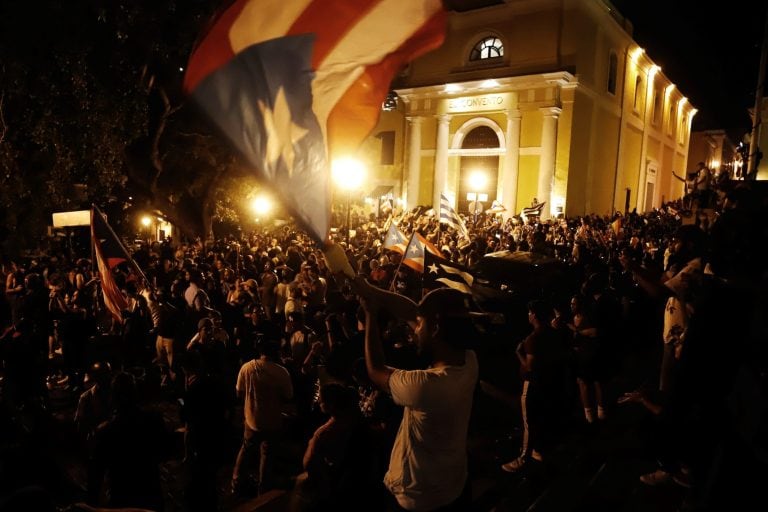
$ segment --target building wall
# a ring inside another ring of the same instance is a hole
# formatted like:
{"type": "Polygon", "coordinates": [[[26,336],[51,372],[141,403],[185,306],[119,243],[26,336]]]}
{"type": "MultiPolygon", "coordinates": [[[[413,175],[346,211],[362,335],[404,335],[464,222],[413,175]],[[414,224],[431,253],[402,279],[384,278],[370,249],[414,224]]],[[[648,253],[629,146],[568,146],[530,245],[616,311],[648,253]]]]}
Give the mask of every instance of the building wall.
{"type": "Polygon", "coordinates": [[[764,98],[762,103],[761,122],[760,126],[758,129],[758,147],[763,154],[763,155],[757,167],[757,180],[768,180],[768,127],[765,126],[768,122],[768,98],[764,98]]]}
{"type": "Polygon", "coordinates": [[[682,195],[682,187],[671,178],[672,172],[686,167],[690,124],[695,110],[632,39],[628,23],[604,0],[510,0],[500,5],[449,15],[447,39],[441,48],[411,63],[394,85],[400,101],[396,115],[385,116],[376,131],[396,128],[396,164],[376,170],[392,181],[400,180],[405,191],[410,176],[418,174],[418,201],[409,194],[407,204],[436,204],[440,188],[455,199],[467,174],[461,163],[467,152],[460,148],[466,123],[484,122],[499,132],[503,143],[493,150],[498,156],[498,168],[486,170],[499,184],[488,192],[488,203],[499,197],[512,215],[536,198],[549,204],[548,214],[582,215],[588,213],[606,214],[624,210],[626,190],[630,190],[630,208],[646,209],[682,195]],[[505,47],[502,58],[468,61],[473,45],[487,37],[498,37],[505,47]],[[421,117],[420,147],[410,149],[408,117],[421,117]],[[611,54],[615,60],[615,92],[608,91],[611,54]],[[419,152],[419,169],[409,170],[410,151],[419,152]],[[441,115],[447,125],[447,135],[438,128],[441,115]]]}
{"type": "Polygon", "coordinates": [[[594,144],[595,138],[589,137],[593,129],[593,124],[597,122],[595,116],[594,102],[589,96],[577,90],[575,96],[571,114],[571,128],[572,134],[570,141],[573,150],[569,152],[568,171],[568,177],[565,195],[568,199],[565,212],[567,216],[577,216],[586,214],[590,198],[592,175],[592,167],[594,160],[595,149],[594,144]]]}
{"type": "Polygon", "coordinates": [[[709,130],[705,131],[692,132],[690,141],[688,163],[690,170],[694,170],[698,162],[704,162],[716,175],[723,170],[729,172],[732,177],[736,176],[736,172],[738,168],[736,157],[736,149],[734,145],[727,135],[724,130],[709,130]]]}

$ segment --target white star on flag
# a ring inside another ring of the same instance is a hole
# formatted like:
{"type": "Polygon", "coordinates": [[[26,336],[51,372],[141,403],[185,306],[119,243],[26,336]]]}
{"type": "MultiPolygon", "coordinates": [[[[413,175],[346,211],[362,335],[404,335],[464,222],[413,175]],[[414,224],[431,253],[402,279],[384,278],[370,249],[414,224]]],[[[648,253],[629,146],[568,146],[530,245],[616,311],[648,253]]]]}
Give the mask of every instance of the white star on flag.
{"type": "Polygon", "coordinates": [[[308,131],[293,122],[289,106],[282,86],[278,91],[275,100],[273,109],[260,100],[257,102],[264,121],[267,141],[266,154],[270,165],[275,166],[282,155],[290,176],[292,174],[295,154],[293,145],[303,138],[308,131]]]}
{"type": "Polygon", "coordinates": [[[437,265],[433,263],[433,264],[428,267],[430,271],[430,273],[434,273],[436,274],[438,273],[438,269],[437,265]]]}

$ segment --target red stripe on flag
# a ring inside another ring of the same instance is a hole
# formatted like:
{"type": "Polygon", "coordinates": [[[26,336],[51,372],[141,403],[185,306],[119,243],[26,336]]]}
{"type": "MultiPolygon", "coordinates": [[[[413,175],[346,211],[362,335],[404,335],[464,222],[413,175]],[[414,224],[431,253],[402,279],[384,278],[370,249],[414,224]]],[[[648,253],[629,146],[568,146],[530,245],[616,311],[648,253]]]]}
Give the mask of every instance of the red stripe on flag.
{"type": "Polygon", "coordinates": [[[95,252],[100,279],[103,297],[105,305],[115,319],[122,323],[122,311],[127,309],[127,301],[115,283],[114,278],[103,256],[98,240],[94,240],[95,252]]]}
{"type": "MultiPolygon", "coordinates": [[[[105,305],[116,320],[122,323],[122,311],[127,308],[127,301],[115,283],[108,260],[104,255],[101,244],[101,236],[113,237],[104,218],[95,206],[91,210],[91,235],[99,273],[101,286],[105,305]],[[100,233],[105,228],[110,233],[100,233]],[[100,225],[97,233],[97,221],[100,225]]],[[[115,240],[116,244],[112,246],[122,248],[119,241],[115,240]]]]}
{"type": "Polygon", "coordinates": [[[223,10],[210,24],[210,30],[205,30],[201,32],[204,36],[193,51],[188,62],[188,67],[184,79],[183,87],[185,92],[189,93],[206,77],[234,57],[234,53],[229,40],[229,32],[233,24],[250,0],[236,0],[234,4],[223,10]]]}
{"type": "Polygon", "coordinates": [[[442,253],[438,248],[419,233],[415,231],[415,234],[421,243],[423,243],[426,251],[430,252],[434,255],[441,257],[443,256],[442,253]]]}
{"type": "Polygon", "coordinates": [[[407,266],[418,272],[423,273],[424,271],[423,258],[406,258],[402,260],[402,264],[407,266]]]}
{"type": "Polygon", "coordinates": [[[121,258],[107,257],[106,260],[108,267],[111,269],[115,268],[115,267],[124,262],[128,260],[124,258],[121,258]]]}
{"type": "Polygon", "coordinates": [[[337,0],[314,0],[301,14],[288,31],[288,35],[295,35],[309,33],[314,33],[316,37],[313,50],[312,63],[312,68],[316,70],[322,62],[349,30],[373,8],[380,0],[357,0],[350,2],[341,2],[337,0]],[[322,19],[324,23],[317,22],[322,19]]]}
{"type": "Polygon", "coordinates": [[[397,49],[378,63],[367,67],[363,73],[349,88],[330,112],[327,124],[329,155],[353,153],[378,122],[381,105],[388,93],[392,78],[406,63],[440,46],[444,42],[447,12],[441,10],[424,23],[414,34],[397,49]]]}

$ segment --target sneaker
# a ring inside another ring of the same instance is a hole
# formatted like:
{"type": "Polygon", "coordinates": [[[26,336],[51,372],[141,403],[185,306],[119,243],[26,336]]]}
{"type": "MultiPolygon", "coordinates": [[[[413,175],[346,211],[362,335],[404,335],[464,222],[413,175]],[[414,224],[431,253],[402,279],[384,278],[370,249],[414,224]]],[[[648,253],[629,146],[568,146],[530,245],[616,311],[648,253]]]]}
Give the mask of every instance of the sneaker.
{"type": "Polygon", "coordinates": [[[518,471],[524,467],[527,462],[527,459],[521,456],[509,462],[502,465],[501,468],[504,471],[510,473],[514,473],[518,471]]]}
{"type": "Polygon", "coordinates": [[[651,486],[656,486],[667,483],[672,481],[672,475],[669,473],[661,469],[659,469],[653,472],[640,476],[640,481],[645,484],[651,486]]]}
{"type": "Polygon", "coordinates": [[[586,420],[588,424],[591,424],[595,422],[594,410],[590,408],[585,408],[584,411],[586,420]]]}

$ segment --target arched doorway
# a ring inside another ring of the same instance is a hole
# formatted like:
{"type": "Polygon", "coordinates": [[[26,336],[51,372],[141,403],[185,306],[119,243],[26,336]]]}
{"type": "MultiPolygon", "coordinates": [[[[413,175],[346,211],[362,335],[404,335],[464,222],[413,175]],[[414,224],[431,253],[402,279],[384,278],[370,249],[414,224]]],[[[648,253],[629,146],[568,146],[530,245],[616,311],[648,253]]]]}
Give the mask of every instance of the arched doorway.
{"type": "Polygon", "coordinates": [[[496,197],[498,178],[500,141],[496,130],[486,125],[481,125],[473,128],[466,134],[461,143],[460,172],[459,186],[457,198],[457,206],[460,213],[474,213],[469,211],[470,201],[468,194],[479,194],[482,209],[487,209],[496,197]],[[471,176],[477,173],[482,174],[485,178],[485,183],[481,189],[475,190],[471,183],[471,176]]]}

